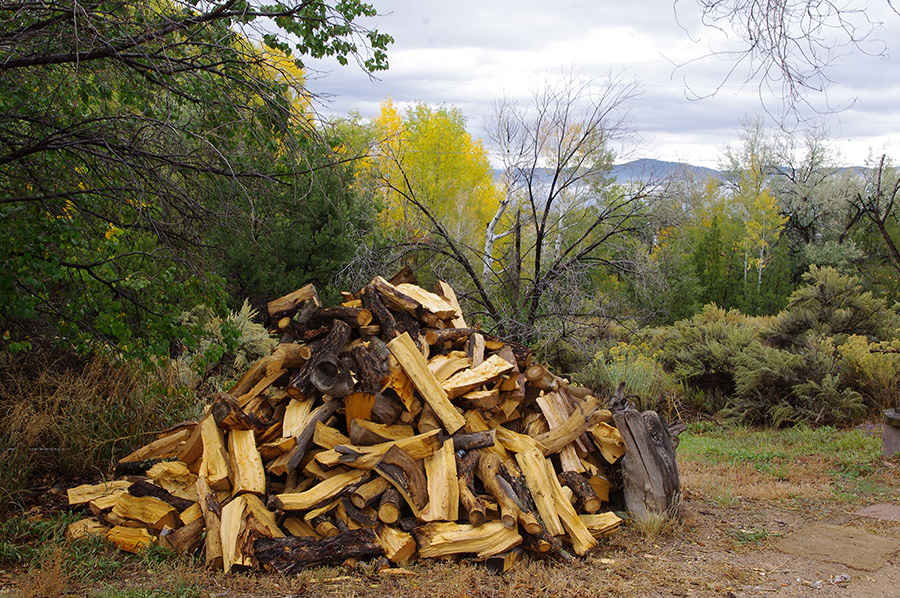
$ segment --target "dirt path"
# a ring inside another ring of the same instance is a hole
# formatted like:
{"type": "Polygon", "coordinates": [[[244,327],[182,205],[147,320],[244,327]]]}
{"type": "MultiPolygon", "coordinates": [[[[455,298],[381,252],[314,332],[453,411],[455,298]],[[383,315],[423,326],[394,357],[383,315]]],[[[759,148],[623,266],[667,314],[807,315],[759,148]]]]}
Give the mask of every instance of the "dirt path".
{"type": "Polygon", "coordinates": [[[643,571],[644,584],[635,578],[632,589],[643,595],[676,596],[784,597],[831,596],[897,598],[900,593],[900,524],[856,516],[849,512],[791,511],[777,509],[723,508],[700,502],[688,502],[683,505],[683,522],[668,540],[655,542],[648,538],[644,554],[632,555],[624,545],[619,558],[607,565],[611,572],[643,571]],[[656,594],[646,581],[658,580],[661,586],[656,594]]]}

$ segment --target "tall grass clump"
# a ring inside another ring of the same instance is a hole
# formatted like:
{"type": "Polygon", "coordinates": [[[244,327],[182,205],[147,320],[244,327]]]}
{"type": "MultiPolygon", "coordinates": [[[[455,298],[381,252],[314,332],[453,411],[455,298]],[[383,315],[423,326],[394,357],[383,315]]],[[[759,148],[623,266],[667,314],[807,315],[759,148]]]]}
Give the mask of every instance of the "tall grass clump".
{"type": "Polygon", "coordinates": [[[676,410],[680,394],[680,388],[657,360],[658,354],[647,344],[633,345],[622,341],[607,349],[598,351],[588,366],[577,376],[576,381],[596,391],[603,391],[610,395],[621,382],[625,382],[625,393],[639,410],[656,410],[667,416],[671,416],[676,410]]]}
{"type": "Polygon", "coordinates": [[[196,418],[201,412],[201,406],[195,395],[179,384],[171,368],[101,353],[88,358],[79,358],[55,352],[34,350],[27,353],[12,354],[0,351],[0,486],[4,492],[4,500],[14,501],[27,484],[39,476],[95,477],[109,472],[116,460],[147,441],[150,434],[183,420],[196,418]]]}

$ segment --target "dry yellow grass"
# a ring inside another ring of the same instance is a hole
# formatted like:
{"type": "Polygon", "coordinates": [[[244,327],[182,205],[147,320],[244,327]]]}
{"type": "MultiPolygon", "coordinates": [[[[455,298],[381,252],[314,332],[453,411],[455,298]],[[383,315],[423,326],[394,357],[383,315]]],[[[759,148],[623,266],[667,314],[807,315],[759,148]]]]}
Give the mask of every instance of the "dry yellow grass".
{"type": "Polygon", "coordinates": [[[679,464],[683,490],[693,498],[705,500],[724,506],[730,506],[740,499],[764,502],[776,503],[794,499],[809,500],[823,500],[832,495],[830,476],[827,474],[825,460],[815,460],[807,465],[799,464],[781,479],[761,472],[749,464],[715,464],[692,462],[683,462],[679,464]]]}

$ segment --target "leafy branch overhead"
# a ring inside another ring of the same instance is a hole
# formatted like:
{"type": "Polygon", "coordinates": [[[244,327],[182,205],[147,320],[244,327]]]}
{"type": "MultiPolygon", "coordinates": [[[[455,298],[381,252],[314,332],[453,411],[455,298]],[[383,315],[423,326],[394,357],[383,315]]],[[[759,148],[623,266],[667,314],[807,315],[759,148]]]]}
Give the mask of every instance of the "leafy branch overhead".
{"type": "Polygon", "coordinates": [[[59,339],[79,346],[97,340],[125,345],[129,339],[172,336],[173,314],[198,302],[215,303],[223,296],[210,263],[214,251],[227,251],[219,239],[249,237],[241,246],[257,244],[263,227],[274,221],[269,203],[278,195],[278,205],[309,198],[332,183],[312,187],[310,180],[341,175],[330,167],[342,160],[329,152],[334,145],[316,122],[302,70],[305,60],[332,56],[345,65],[352,59],[368,75],[386,68],[390,37],[362,24],[376,13],[372,5],[354,0],[269,3],[238,0],[215,2],[137,0],[81,3],[61,0],[41,3],[0,2],[0,212],[2,251],[0,326],[22,340],[36,320],[56,330],[59,339]]]}

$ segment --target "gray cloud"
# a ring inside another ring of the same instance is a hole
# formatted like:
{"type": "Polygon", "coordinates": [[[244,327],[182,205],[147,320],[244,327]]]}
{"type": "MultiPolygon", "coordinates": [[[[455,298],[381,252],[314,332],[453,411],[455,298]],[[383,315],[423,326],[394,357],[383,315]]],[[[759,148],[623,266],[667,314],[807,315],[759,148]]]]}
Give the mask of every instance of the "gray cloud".
{"type": "MultiPolygon", "coordinates": [[[[399,0],[372,0],[381,14],[367,23],[396,38],[389,52],[391,68],[373,81],[357,69],[325,61],[311,66],[326,70],[328,75],[308,81],[311,90],[331,96],[325,112],[343,116],[353,109],[367,116],[376,116],[379,104],[389,95],[399,104],[418,102],[454,104],[467,116],[471,134],[480,136],[482,119],[489,111],[492,98],[500,94],[525,95],[538,81],[537,73],[555,68],[578,68],[587,75],[602,75],[610,70],[638,80],[644,92],[632,108],[634,124],[644,137],[646,156],[667,159],[688,159],[714,166],[726,142],[735,142],[741,117],[779,109],[778,101],[761,93],[756,82],[744,82],[740,66],[732,79],[725,81],[733,64],[715,57],[693,62],[722,40],[716,32],[700,28],[693,0],[645,0],[637,4],[604,0],[565,0],[556,3],[532,0],[457,0],[450,2],[399,0]],[[702,100],[689,100],[692,91],[704,95],[715,94],[702,100]]],[[[847,162],[861,162],[868,148],[891,143],[894,153],[900,155],[895,132],[900,124],[900,63],[855,51],[842,56],[831,72],[836,84],[829,88],[828,100],[838,108],[859,99],[853,106],[828,120],[847,162]]],[[[900,39],[900,17],[888,13],[878,39],[900,39]]],[[[822,97],[814,97],[814,105],[821,110],[826,106],[822,97]]],[[[867,47],[873,52],[882,46],[874,44],[867,47]]]]}

